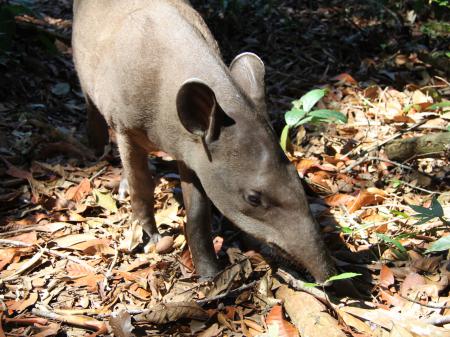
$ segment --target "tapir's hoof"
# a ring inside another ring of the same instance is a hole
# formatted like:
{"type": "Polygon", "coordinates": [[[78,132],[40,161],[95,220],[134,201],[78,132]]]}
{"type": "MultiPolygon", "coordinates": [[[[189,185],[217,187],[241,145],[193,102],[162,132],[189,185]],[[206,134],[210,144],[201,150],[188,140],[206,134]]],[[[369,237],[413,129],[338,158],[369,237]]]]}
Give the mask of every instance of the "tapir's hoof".
{"type": "Polygon", "coordinates": [[[143,243],[140,249],[144,249],[142,250],[146,253],[148,253],[152,250],[151,248],[152,246],[156,246],[161,239],[163,237],[158,233],[154,233],[150,234],[145,231],[144,230],[143,239],[143,243]]]}
{"type": "Polygon", "coordinates": [[[122,178],[120,182],[118,192],[118,196],[119,200],[124,200],[129,193],[129,186],[128,181],[126,178],[122,178]]]}

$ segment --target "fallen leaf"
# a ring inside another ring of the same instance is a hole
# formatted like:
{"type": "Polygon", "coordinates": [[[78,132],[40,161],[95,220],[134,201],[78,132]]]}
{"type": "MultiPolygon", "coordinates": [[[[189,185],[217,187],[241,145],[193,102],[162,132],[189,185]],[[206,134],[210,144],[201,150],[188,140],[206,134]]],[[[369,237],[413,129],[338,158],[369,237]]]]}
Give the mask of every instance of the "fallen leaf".
{"type": "Polygon", "coordinates": [[[84,199],[84,197],[90,193],[91,191],[91,187],[89,179],[85,178],[76,186],[70,187],[66,192],[64,197],[68,200],[73,200],[71,201],[79,202],[84,199]]]}
{"type": "Polygon", "coordinates": [[[365,206],[377,205],[383,202],[386,198],[386,192],[376,188],[370,188],[365,191],[361,191],[358,195],[355,200],[347,202],[347,205],[349,212],[352,213],[360,209],[365,206]]]}
{"type": "Polygon", "coordinates": [[[409,293],[410,290],[414,290],[419,286],[421,286],[426,285],[426,281],[424,277],[416,273],[410,273],[405,279],[402,283],[400,287],[400,292],[402,296],[407,297],[409,293]]]}
{"type": "Polygon", "coordinates": [[[141,225],[139,225],[137,221],[133,221],[135,222],[132,222],[129,228],[123,233],[123,237],[120,241],[118,249],[122,251],[128,252],[132,252],[139,244],[143,242],[143,230],[141,225]]]}
{"type": "Polygon", "coordinates": [[[97,239],[94,235],[90,234],[73,234],[65,236],[64,236],[57,238],[52,241],[54,243],[60,248],[67,248],[75,245],[79,243],[84,242],[95,240],[97,239]]]}
{"type": "Polygon", "coordinates": [[[113,332],[114,336],[121,337],[132,337],[132,331],[134,328],[131,322],[131,315],[124,309],[117,312],[112,312],[110,317],[109,322],[113,332]]]}
{"type": "Polygon", "coordinates": [[[390,268],[385,265],[382,265],[380,273],[379,281],[379,285],[384,288],[388,288],[395,283],[395,280],[393,272],[390,269],[390,268]]]}
{"type": "Polygon", "coordinates": [[[165,324],[176,321],[180,319],[186,319],[207,320],[209,317],[207,313],[200,306],[194,302],[180,302],[176,303],[162,303],[158,304],[142,313],[133,317],[138,322],[146,322],[154,324],[165,324]]]}
{"type": "Polygon", "coordinates": [[[93,194],[95,198],[96,203],[101,207],[107,210],[111,213],[115,213],[118,211],[117,207],[116,202],[113,198],[109,192],[104,193],[97,189],[93,189],[93,194]]]}
{"type": "Polygon", "coordinates": [[[7,301],[6,304],[7,307],[10,312],[15,311],[19,313],[23,311],[27,308],[33,305],[37,302],[38,298],[38,294],[36,293],[31,293],[27,299],[21,301],[13,300],[7,301]]]}
{"type": "Polygon", "coordinates": [[[281,305],[275,305],[268,314],[266,318],[266,323],[269,328],[273,325],[277,326],[278,337],[298,337],[299,334],[296,328],[284,318],[281,305]]]}
{"type": "Polygon", "coordinates": [[[355,197],[347,194],[341,194],[339,193],[326,197],[324,200],[327,205],[331,207],[335,207],[344,205],[349,203],[355,199],[355,197]]]}
{"type": "Polygon", "coordinates": [[[316,336],[339,337],[346,337],[339,327],[337,320],[332,317],[327,313],[324,305],[313,296],[304,292],[297,292],[283,285],[276,291],[276,297],[282,300],[287,313],[300,333],[300,336],[316,336]]]}

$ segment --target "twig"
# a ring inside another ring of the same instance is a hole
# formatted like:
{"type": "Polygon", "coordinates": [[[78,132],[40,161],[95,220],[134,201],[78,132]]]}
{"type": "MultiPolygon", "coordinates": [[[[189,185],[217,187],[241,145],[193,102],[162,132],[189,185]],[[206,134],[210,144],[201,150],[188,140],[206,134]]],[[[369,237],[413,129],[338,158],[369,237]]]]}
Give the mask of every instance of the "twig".
{"type": "Polygon", "coordinates": [[[258,281],[254,281],[250,283],[242,286],[238,288],[231,290],[228,292],[218,295],[208,298],[201,300],[196,300],[197,304],[201,305],[217,300],[227,297],[230,297],[235,295],[243,291],[253,287],[257,282],[258,281]]]}
{"type": "Polygon", "coordinates": [[[65,315],[61,315],[50,311],[46,311],[37,309],[33,309],[32,312],[34,315],[61,322],[66,323],[84,328],[95,331],[94,334],[89,335],[89,337],[92,337],[107,333],[108,331],[105,323],[86,316],[65,315]]]}
{"type": "Polygon", "coordinates": [[[448,305],[430,302],[428,303],[421,303],[421,302],[416,300],[400,294],[400,297],[404,299],[419,305],[430,308],[437,309],[449,309],[450,307],[450,305],[448,305]]]}
{"type": "Polygon", "coordinates": [[[285,271],[280,269],[277,271],[277,275],[279,276],[287,283],[292,287],[297,290],[303,291],[312,295],[321,301],[325,303],[330,303],[327,296],[325,292],[317,288],[313,287],[307,287],[303,281],[296,279],[285,271]]]}
{"type": "Polygon", "coordinates": [[[369,157],[367,153],[366,155],[355,162],[343,170],[344,173],[347,173],[353,169],[354,167],[359,165],[363,163],[363,162],[375,160],[378,161],[386,162],[406,170],[412,171],[414,169],[408,166],[388,159],[384,159],[379,157],[374,157],[370,156],[369,157]]]}
{"type": "Polygon", "coordinates": [[[444,325],[450,323],[450,316],[438,316],[440,317],[431,318],[425,321],[426,323],[434,325],[439,325],[437,326],[444,325]]]}
{"type": "Polygon", "coordinates": [[[431,194],[440,194],[438,195],[442,194],[442,192],[432,191],[419,187],[413,185],[407,182],[403,181],[401,181],[401,183],[410,187],[414,189],[416,189],[423,192],[431,194]]]}
{"type": "MultiPolygon", "coordinates": [[[[66,254],[61,253],[55,250],[46,248],[44,247],[40,247],[44,253],[62,258],[81,265],[88,270],[94,273],[98,273],[96,269],[85,262],[73,256],[66,254]]],[[[34,245],[32,244],[19,241],[4,239],[0,239],[0,245],[4,245],[16,247],[20,248],[24,248],[33,247],[34,245]]]]}
{"type": "Polygon", "coordinates": [[[95,179],[102,174],[107,170],[107,167],[106,166],[104,167],[96,173],[90,178],[89,179],[90,182],[94,181],[94,179],[95,179]]]}
{"type": "MultiPolygon", "coordinates": [[[[359,165],[365,161],[367,161],[370,153],[375,150],[386,144],[399,137],[405,133],[413,130],[424,124],[429,120],[425,119],[397,133],[383,141],[374,145],[367,149],[362,151],[362,157],[354,163],[351,165],[340,171],[343,173],[347,173],[351,171],[355,166],[359,165]]],[[[401,165],[403,164],[398,164],[401,165]]]]}

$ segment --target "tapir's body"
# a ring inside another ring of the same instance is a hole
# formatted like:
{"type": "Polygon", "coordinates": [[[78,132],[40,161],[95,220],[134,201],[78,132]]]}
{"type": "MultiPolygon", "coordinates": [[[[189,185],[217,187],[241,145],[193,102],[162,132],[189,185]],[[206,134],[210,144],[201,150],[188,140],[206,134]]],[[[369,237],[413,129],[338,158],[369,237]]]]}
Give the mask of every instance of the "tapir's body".
{"type": "Polygon", "coordinates": [[[238,56],[229,68],[223,63],[217,44],[202,19],[186,0],[75,0],[73,38],[74,57],[82,88],[87,100],[90,140],[99,150],[107,143],[107,130],[102,116],[116,133],[121,157],[130,188],[133,215],[141,222],[152,241],[158,239],[153,213],[153,181],[147,166],[147,153],[153,150],[162,149],[178,159],[187,216],[186,232],[197,271],[204,276],[213,276],[218,270],[210,233],[210,200],[228,218],[243,230],[279,249],[295,263],[306,266],[318,281],[323,281],[335,271],[326,251],[317,226],[310,213],[297,173],[287,160],[268,121],[264,99],[264,65],[256,55],[248,53],[238,56]]]}

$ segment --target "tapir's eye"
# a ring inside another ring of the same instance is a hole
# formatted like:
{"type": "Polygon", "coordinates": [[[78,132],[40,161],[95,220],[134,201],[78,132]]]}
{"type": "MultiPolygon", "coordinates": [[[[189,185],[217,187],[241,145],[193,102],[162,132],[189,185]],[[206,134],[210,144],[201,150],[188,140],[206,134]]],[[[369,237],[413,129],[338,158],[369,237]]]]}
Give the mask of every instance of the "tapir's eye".
{"type": "Polygon", "coordinates": [[[253,206],[256,207],[261,205],[261,194],[260,192],[252,191],[248,193],[245,198],[248,203],[253,206]]]}

